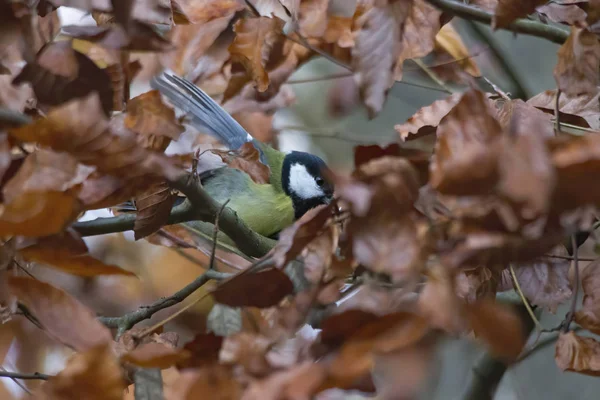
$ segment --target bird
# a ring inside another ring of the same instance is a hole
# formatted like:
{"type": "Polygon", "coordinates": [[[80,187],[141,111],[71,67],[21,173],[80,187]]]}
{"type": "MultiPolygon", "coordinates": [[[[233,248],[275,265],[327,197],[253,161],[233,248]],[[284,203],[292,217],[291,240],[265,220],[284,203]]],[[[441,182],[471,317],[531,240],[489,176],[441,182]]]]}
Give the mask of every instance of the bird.
{"type": "Polygon", "coordinates": [[[226,166],[213,169],[200,175],[200,181],[203,187],[212,198],[221,204],[228,202],[227,207],[232,208],[250,229],[264,236],[276,238],[279,233],[314,207],[332,202],[334,190],[333,185],[324,177],[327,166],[324,160],[318,156],[307,152],[299,151],[284,152],[256,139],[250,134],[224,109],[200,88],[188,80],[171,73],[164,71],[151,79],[151,87],[157,90],[175,107],[182,111],[191,125],[202,132],[214,136],[230,150],[236,151],[249,142],[258,150],[261,162],[268,166],[270,171],[269,182],[265,184],[256,183],[246,172],[226,166]]]}

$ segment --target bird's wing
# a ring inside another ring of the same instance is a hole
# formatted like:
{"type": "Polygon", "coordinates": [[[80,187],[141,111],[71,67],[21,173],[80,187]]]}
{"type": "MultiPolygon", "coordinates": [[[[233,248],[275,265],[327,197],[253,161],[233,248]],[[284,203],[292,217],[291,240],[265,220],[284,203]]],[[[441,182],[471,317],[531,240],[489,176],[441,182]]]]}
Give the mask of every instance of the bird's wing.
{"type": "Polygon", "coordinates": [[[187,80],[183,78],[163,72],[151,80],[151,87],[158,90],[167,97],[172,104],[186,113],[192,124],[222,141],[229,149],[236,150],[243,146],[246,142],[255,141],[253,137],[231,116],[207,94],[195,85],[187,80]]]}

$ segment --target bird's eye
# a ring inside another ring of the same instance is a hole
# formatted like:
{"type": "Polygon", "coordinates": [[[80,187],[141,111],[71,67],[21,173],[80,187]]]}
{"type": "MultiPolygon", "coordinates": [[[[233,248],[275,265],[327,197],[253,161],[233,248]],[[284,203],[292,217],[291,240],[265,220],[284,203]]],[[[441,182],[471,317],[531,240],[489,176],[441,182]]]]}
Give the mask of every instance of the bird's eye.
{"type": "Polygon", "coordinates": [[[316,178],[316,184],[320,187],[322,187],[324,184],[325,183],[323,179],[321,178],[316,178]]]}

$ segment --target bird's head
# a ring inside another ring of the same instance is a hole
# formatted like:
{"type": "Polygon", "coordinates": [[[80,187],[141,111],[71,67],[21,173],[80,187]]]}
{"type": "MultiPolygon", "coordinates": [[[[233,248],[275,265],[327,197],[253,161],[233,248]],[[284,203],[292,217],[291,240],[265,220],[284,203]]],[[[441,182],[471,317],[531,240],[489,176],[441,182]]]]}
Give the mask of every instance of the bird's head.
{"type": "Polygon", "coordinates": [[[325,163],[320,157],[304,152],[294,151],[286,155],[283,162],[282,175],[282,185],[287,195],[291,197],[293,203],[296,220],[303,215],[309,210],[321,204],[327,204],[331,201],[333,194],[333,186],[325,180],[323,173],[327,167],[325,163]]]}

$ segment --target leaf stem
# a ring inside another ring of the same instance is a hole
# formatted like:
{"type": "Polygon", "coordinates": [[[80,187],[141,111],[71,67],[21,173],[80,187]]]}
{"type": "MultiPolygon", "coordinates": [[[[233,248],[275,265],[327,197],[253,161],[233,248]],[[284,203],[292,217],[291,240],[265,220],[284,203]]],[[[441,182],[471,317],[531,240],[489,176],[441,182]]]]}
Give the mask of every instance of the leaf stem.
{"type": "Polygon", "coordinates": [[[539,333],[543,328],[543,327],[536,316],[529,302],[522,291],[521,287],[516,276],[513,265],[510,263],[509,268],[514,286],[522,301],[529,315],[534,323],[536,329],[539,333]]]}

